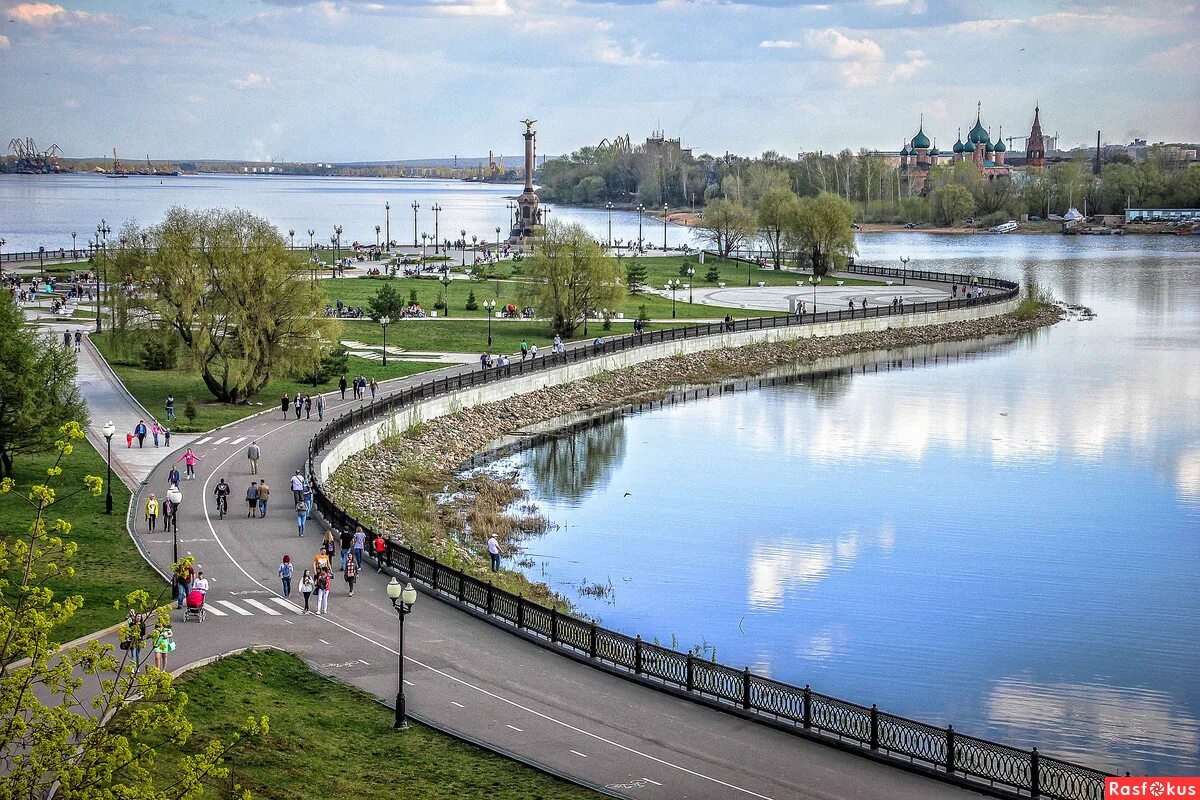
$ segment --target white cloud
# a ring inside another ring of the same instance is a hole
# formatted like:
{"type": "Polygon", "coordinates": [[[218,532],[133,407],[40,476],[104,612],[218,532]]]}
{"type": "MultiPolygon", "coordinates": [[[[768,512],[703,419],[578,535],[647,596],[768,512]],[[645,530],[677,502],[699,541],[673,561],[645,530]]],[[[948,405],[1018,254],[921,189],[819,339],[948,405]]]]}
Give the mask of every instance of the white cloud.
{"type": "Polygon", "coordinates": [[[44,2],[28,2],[12,6],[5,12],[9,20],[35,27],[44,28],[56,25],[80,22],[110,24],[114,19],[108,14],[96,14],[75,10],[68,10],[61,5],[44,2]]]}
{"type": "Polygon", "coordinates": [[[764,40],[759,43],[759,48],[770,49],[792,49],[801,47],[801,43],[794,40],[764,40]]]}
{"type": "Polygon", "coordinates": [[[261,88],[270,85],[270,78],[258,73],[250,72],[243,78],[234,78],[231,82],[235,87],[240,89],[261,88]]]}
{"type": "Polygon", "coordinates": [[[513,15],[513,11],[506,0],[433,0],[432,9],[439,13],[455,16],[475,16],[492,17],[513,15]]]}
{"type": "Polygon", "coordinates": [[[602,63],[623,66],[639,66],[662,63],[657,53],[645,53],[645,44],[633,39],[628,50],[610,36],[603,36],[600,40],[599,47],[596,57],[602,63]]]}
{"type": "Polygon", "coordinates": [[[892,81],[912,78],[919,71],[932,64],[931,60],[927,58],[924,52],[919,50],[911,50],[904,53],[906,61],[895,66],[889,77],[892,81]]]}
{"type": "Polygon", "coordinates": [[[806,42],[832,59],[865,62],[876,62],[884,60],[884,53],[879,44],[869,38],[853,39],[832,28],[821,31],[810,31],[806,36],[806,42]]]}
{"type": "Polygon", "coordinates": [[[0,49],[8,49],[10,46],[10,41],[8,37],[4,35],[0,34],[0,49]]]}
{"type": "Polygon", "coordinates": [[[186,100],[190,103],[197,104],[206,102],[206,97],[199,95],[189,95],[186,100]]]}

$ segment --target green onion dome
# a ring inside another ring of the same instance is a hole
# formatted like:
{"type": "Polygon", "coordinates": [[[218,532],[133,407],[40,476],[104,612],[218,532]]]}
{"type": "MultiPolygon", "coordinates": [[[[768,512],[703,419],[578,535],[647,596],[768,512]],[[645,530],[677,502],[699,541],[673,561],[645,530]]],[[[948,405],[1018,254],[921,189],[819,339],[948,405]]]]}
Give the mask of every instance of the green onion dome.
{"type": "Polygon", "coordinates": [[[930,147],[930,140],[923,132],[923,126],[912,140],[911,144],[913,149],[928,148],[930,147]]]}

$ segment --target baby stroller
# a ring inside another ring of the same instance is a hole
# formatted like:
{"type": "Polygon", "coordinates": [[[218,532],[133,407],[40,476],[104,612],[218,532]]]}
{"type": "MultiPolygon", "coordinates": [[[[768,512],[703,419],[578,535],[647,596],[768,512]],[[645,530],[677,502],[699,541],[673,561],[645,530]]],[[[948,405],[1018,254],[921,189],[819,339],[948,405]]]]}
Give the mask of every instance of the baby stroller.
{"type": "Polygon", "coordinates": [[[192,590],[187,594],[184,621],[196,621],[203,622],[205,617],[204,605],[205,593],[198,590],[192,590]]]}

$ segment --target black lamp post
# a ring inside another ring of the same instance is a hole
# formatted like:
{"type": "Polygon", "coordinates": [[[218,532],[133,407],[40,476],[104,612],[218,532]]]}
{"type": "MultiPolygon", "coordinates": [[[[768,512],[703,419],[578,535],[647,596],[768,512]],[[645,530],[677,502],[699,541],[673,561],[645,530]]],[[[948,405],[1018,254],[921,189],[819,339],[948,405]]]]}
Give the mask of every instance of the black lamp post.
{"type": "Polygon", "coordinates": [[[461,239],[462,253],[462,266],[465,270],[466,241],[466,232],[464,228],[460,232],[461,239]]]}
{"type": "Polygon", "coordinates": [[[507,208],[510,213],[510,219],[511,229],[515,230],[517,226],[516,221],[516,217],[515,210],[518,206],[511,201],[507,204],[507,208]]]}
{"type": "Polygon", "coordinates": [[[813,310],[814,318],[817,311],[817,287],[821,281],[821,277],[815,275],[809,280],[812,282],[814,294],[813,299],[813,310]]]}
{"type": "MultiPolygon", "coordinates": [[[[108,288],[107,269],[107,234],[111,232],[111,227],[107,225],[106,220],[102,218],[101,223],[97,228],[97,238],[100,249],[102,253],[104,285],[108,288]]],[[[115,329],[115,309],[112,305],[111,300],[111,290],[110,293],[110,329],[115,329]]],[[[98,286],[98,295],[100,290],[98,286]]]]}
{"type": "MultiPolygon", "coordinates": [[[[442,277],[440,279],[444,287],[443,300],[444,298],[444,310],[447,318],[450,316],[449,287],[451,280],[449,273],[449,267],[447,266],[443,271],[442,277]]],[[[435,250],[436,248],[436,239],[435,241],[435,250]]]]}
{"type": "Polygon", "coordinates": [[[433,236],[435,247],[435,255],[438,254],[440,245],[439,240],[439,215],[442,208],[439,203],[434,203],[431,209],[435,215],[435,232],[433,236]]]}
{"type": "Polygon", "coordinates": [[[500,251],[500,237],[501,229],[498,225],[495,229],[496,237],[496,259],[500,258],[499,257],[500,251]]]}
{"type": "Polygon", "coordinates": [[[376,234],[377,239],[376,244],[376,250],[378,251],[380,248],[380,238],[381,226],[375,225],[374,227],[376,234]]]}
{"type": "Polygon", "coordinates": [[[689,304],[693,304],[693,292],[695,268],[693,267],[688,267],[687,273],[689,277],[689,304]]]}
{"type": "Polygon", "coordinates": [[[419,203],[414,200],[411,205],[413,212],[414,236],[414,249],[417,245],[417,235],[419,203]]]}
{"type": "Polygon", "coordinates": [[[487,350],[490,352],[493,343],[492,330],[492,326],[493,310],[496,304],[494,299],[489,299],[483,300],[483,307],[487,316],[488,322],[488,327],[487,350]]]}
{"type": "Polygon", "coordinates": [[[76,256],[76,240],[77,234],[76,230],[71,232],[72,244],[72,258],[74,259],[76,256]]]}
{"type": "Polygon", "coordinates": [[[178,542],[177,527],[179,508],[183,500],[183,494],[177,485],[173,485],[167,489],[167,499],[172,503],[171,522],[173,541],[173,559],[172,563],[178,563],[178,542]]]}
{"type": "Polygon", "coordinates": [[[116,429],[113,421],[109,421],[103,426],[102,431],[107,443],[107,476],[106,487],[107,491],[105,505],[105,513],[110,516],[113,511],[113,497],[111,487],[112,476],[111,463],[111,441],[116,429]]]}
{"type": "Polygon", "coordinates": [[[398,688],[396,700],[394,730],[404,730],[408,728],[405,710],[406,705],[403,674],[403,625],[405,617],[410,613],[417,599],[417,592],[410,582],[402,587],[394,575],[386,588],[387,594],[398,616],[398,688]]]}
{"type": "Polygon", "coordinates": [[[423,232],[421,235],[422,244],[421,242],[422,254],[421,258],[423,264],[426,260],[427,252],[427,248],[428,234],[423,232]]]}
{"type": "Polygon", "coordinates": [[[310,254],[314,249],[314,243],[313,238],[315,234],[315,230],[310,228],[307,232],[310,238],[310,254]]]}
{"type": "Polygon", "coordinates": [[[101,298],[100,300],[101,287],[100,274],[97,263],[99,258],[99,253],[98,240],[89,240],[88,246],[91,251],[90,258],[96,286],[96,332],[100,333],[102,328],[101,298]]]}
{"type": "Polygon", "coordinates": [[[676,318],[676,291],[680,285],[680,281],[677,279],[672,279],[667,282],[668,287],[671,291],[672,303],[672,319],[676,318]]]}
{"type": "Polygon", "coordinates": [[[386,249],[390,252],[391,245],[390,228],[390,203],[385,201],[385,239],[386,249]]]}
{"type": "Polygon", "coordinates": [[[643,215],[645,208],[643,204],[639,204],[637,208],[639,216],[639,225],[638,248],[640,250],[642,249],[643,235],[643,215]]]}
{"type": "Polygon", "coordinates": [[[902,263],[902,285],[906,286],[907,270],[907,264],[910,260],[910,257],[904,256],[899,259],[902,263]]]}
{"type": "Polygon", "coordinates": [[[333,228],[336,239],[335,244],[335,270],[334,272],[335,278],[337,273],[337,261],[340,261],[340,237],[343,231],[343,227],[341,225],[337,225],[333,228]]]}
{"type": "Polygon", "coordinates": [[[664,256],[667,251],[667,220],[668,204],[664,202],[663,207],[663,244],[664,256]]]}
{"type": "MultiPolygon", "coordinates": [[[[337,262],[335,256],[335,260],[331,263],[332,275],[333,279],[337,277],[337,262]]],[[[338,240],[336,236],[330,235],[330,242],[331,246],[336,244],[338,240]]]]}
{"type": "Polygon", "coordinates": [[[386,349],[387,343],[386,339],[388,326],[392,320],[386,315],[380,318],[380,322],[383,330],[383,353],[382,364],[385,368],[387,365],[387,351],[386,349]]]}
{"type": "Polygon", "coordinates": [[[606,203],[606,208],[608,212],[608,246],[611,250],[613,244],[612,233],[612,212],[615,205],[611,202],[606,203]]]}
{"type": "Polygon", "coordinates": [[[289,229],[289,236],[290,244],[289,249],[294,251],[294,243],[295,229],[289,229]]]}

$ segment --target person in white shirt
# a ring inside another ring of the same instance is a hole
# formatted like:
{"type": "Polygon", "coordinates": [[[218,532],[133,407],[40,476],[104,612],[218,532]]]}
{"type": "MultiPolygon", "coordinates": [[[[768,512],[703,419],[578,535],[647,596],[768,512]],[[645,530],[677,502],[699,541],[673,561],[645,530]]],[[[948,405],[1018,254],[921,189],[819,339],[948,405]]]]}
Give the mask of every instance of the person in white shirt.
{"type": "Polygon", "coordinates": [[[192,590],[200,591],[202,594],[206,595],[209,588],[209,583],[203,571],[199,571],[192,585],[192,590]]]}
{"type": "Polygon", "coordinates": [[[303,499],[303,493],[305,481],[302,474],[301,470],[297,469],[289,482],[294,495],[294,503],[300,503],[303,499]]]}

